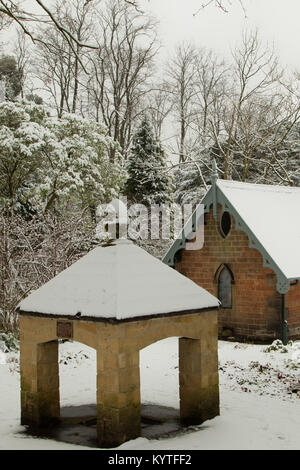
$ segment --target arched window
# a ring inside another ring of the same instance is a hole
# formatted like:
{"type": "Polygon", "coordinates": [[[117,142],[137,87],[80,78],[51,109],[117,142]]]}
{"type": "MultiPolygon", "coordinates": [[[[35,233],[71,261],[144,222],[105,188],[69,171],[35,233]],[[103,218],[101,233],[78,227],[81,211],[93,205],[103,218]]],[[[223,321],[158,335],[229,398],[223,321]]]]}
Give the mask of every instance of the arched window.
{"type": "Polygon", "coordinates": [[[232,290],[233,276],[230,270],[227,266],[223,265],[223,267],[219,268],[218,283],[218,297],[221,302],[221,308],[232,308],[232,290]]]}
{"type": "Polygon", "coordinates": [[[225,238],[226,238],[230,231],[231,227],[231,217],[229,213],[229,212],[224,211],[221,217],[221,218],[219,226],[219,231],[222,237],[225,238]]]}

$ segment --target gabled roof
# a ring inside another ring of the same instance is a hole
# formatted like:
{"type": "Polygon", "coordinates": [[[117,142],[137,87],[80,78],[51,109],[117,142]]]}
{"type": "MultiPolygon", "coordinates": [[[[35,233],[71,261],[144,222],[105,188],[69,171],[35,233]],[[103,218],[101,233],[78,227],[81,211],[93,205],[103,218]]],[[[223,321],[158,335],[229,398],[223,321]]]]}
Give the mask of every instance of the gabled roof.
{"type": "MultiPolygon", "coordinates": [[[[201,202],[204,206],[205,212],[209,212],[210,206],[214,205],[214,215],[217,204],[221,204],[223,208],[234,216],[236,223],[236,228],[244,231],[249,238],[250,247],[258,249],[263,257],[263,266],[272,268],[277,275],[277,290],[282,293],[287,292],[291,281],[300,279],[300,187],[277,186],[246,183],[217,179],[207,193],[201,202]]],[[[185,247],[183,231],[165,256],[163,261],[170,265],[174,265],[174,257],[177,251],[185,247]]]]}
{"type": "Polygon", "coordinates": [[[25,312],[63,316],[74,316],[80,312],[82,317],[89,317],[119,320],[144,316],[219,307],[219,300],[192,281],[149,254],[128,240],[118,240],[109,246],[96,248],[41,287],[32,293],[17,306],[21,312],[25,312]]]}

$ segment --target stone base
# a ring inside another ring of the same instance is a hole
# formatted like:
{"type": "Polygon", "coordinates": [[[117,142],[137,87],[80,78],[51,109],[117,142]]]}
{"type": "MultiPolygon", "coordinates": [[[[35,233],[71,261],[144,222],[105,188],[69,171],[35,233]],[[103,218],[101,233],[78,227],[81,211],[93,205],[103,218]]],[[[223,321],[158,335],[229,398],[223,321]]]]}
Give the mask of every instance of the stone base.
{"type": "MultiPolygon", "coordinates": [[[[140,350],[160,340],[170,337],[179,337],[180,418],[183,424],[200,424],[207,419],[211,419],[219,414],[218,364],[217,345],[217,311],[210,310],[157,317],[113,323],[101,321],[79,320],[68,320],[68,334],[72,334],[72,339],[94,348],[97,352],[97,434],[100,447],[116,447],[129,440],[138,438],[141,434],[140,389],[139,354],[140,350]]],[[[60,336],[65,329],[56,327],[66,321],[64,318],[52,318],[24,315],[20,314],[20,356],[22,401],[21,408],[22,424],[38,427],[52,426],[60,417],[59,394],[58,339],[65,339],[60,336]]]]}

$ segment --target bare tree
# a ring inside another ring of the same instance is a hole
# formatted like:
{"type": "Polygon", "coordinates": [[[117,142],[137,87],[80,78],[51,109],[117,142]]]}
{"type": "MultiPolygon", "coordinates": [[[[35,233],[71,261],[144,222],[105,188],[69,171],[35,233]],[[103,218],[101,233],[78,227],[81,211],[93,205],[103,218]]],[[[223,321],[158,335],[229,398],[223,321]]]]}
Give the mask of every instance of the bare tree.
{"type": "Polygon", "coordinates": [[[30,55],[31,53],[27,38],[23,30],[19,29],[17,31],[17,36],[15,41],[14,46],[13,52],[16,59],[17,67],[20,72],[22,79],[22,84],[21,97],[24,98],[25,94],[25,85],[28,79],[30,72],[30,55]]]}
{"type": "Polygon", "coordinates": [[[176,170],[177,183],[176,200],[199,200],[201,186],[205,187],[210,178],[210,169],[212,157],[216,157],[221,178],[262,183],[297,184],[300,178],[299,165],[300,132],[299,117],[300,112],[299,101],[299,89],[294,78],[288,81],[280,69],[274,52],[262,44],[256,32],[243,34],[242,44],[233,51],[233,65],[229,68],[210,54],[198,53],[194,65],[194,71],[192,107],[193,114],[189,121],[189,141],[186,145],[187,158],[176,170]]]}
{"type": "Polygon", "coordinates": [[[69,212],[66,206],[59,217],[52,212],[45,215],[34,216],[27,220],[14,208],[1,205],[0,222],[0,329],[16,331],[18,320],[15,310],[18,304],[31,290],[36,289],[73,263],[92,248],[93,228],[90,222],[87,212],[81,212],[74,208],[69,212]]]}
{"type": "MultiPolygon", "coordinates": [[[[48,6],[44,0],[32,0],[30,5],[25,0],[0,0],[0,30],[14,23],[20,27],[24,33],[26,35],[31,38],[34,43],[40,42],[47,46],[47,42],[44,42],[42,38],[36,35],[35,26],[43,24],[55,27],[58,32],[67,43],[76,56],[76,48],[74,47],[74,43],[81,48],[95,49],[97,46],[88,42],[86,43],[74,35],[72,31],[61,22],[61,19],[52,8],[48,6]]],[[[135,0],[119,0],[139,11],[138,2],[135,0]]],[[[84,0],[81,2],[83,7],[86,7],[97,2],[97,0],[84,0]]]]}
{"type": "MultiPolygon", "coordinates": [[[[232,4],[231,0],[205,0],[207,1],[199,2],[200,6],[196,12],[194,13],[194,17],[195,16],[202,10],[206,8],[211,5],[215,6],[216,7],[225,13],[228,13],[229,11],[232,6],[232,4]]],[[[241,7],[246,16],[246,12],[243,0],[237,0],[237,2],[241,7]]]]}
{"type": "Polygon", "coordinates": [[[70,5],[61,0],[58,0],[53,10],[60,23],[64,25],[76,40],[71,39],[67,41],[54,26],[39,27],[39,36],[42,40],[37,45],[34,60],[34,67],[36,76],[41,80],[43,89],[48,92],[55,104],[58,116],[61,117],[64,111],[75,113],[77,109],[80,84],[80,77],[85,69],[86,59],[86,50],[80,44],[89,38],[93,28],[92,13],[94,10],[90,3],[84,3],[80,0],[76,0],[70,5]]]}
{"type": "MultiPolygon", "coordinates": [[[[108,128],[109,134],[115,141],[119,142],[122,152],[125,157],[131,141],[133,128],[142,110],[141,103],[144,96],[149,90],[149,86],[153,65],[153,60],[157,50],[156,40],[155,23],[152,19],[140,13],[117,1],[107,2],[104,11],[99,12],[98,21],[98,29],[96,39],[98,46],[97,51],[91,55],[89,64],[90,72],[86,84],[89,115],[97,120],[102,120],[108,128]]],[[[114,149],[110,158],[114,159],[114,149]]]]}
{"type": "MultiPolygon", "coordinates": [[[[245,138],[241,138],[242,130],[245,129],[245,123],[249,123],[253,124],[253,108],[262,116],[266,113],[266,103],[269,97],[271,109],[274,98],[277,95],[279,83],[282,73],[278,65],[278,60],[272,50],[262,44],[259,38],[257,31],[243,33],[242,44],[233,51],[233,76],[235,79],[232,97],[229,101],[224,120],[224,133],[218,135],[214,128],[214,135],[218,150],[224,160],[224,180],[232,177],[234,150],[238,142],[245,144],[243,151],[246,160],[252,158],[254,147],[249,144],[249,140],[245,138]],[[258,112],[261,102],[262,113],[258,112]],[[224,136],[225,135],[226,143],[224,146],[224,136]]],[[[258,129],[260,127],[259,120],[256,121],[258,129]]]]}
{"type": "Polygon", "coordinates": [[[221,114],[224,104],[229,92],[229,67],[210,50],[202,49],[197,50],[197,55],[195,60],[194,73],[194,81],[195,95],[193,101],[193,111],[192,122],[197,138],[194,144],[201,148],[212,142],[211,126],[210,124],[213,120],[215,128],[220,129],[221,114]]]}
{"type": "Polygon", "coordinates": [[[183,162],[187,158],[186,145],[186,141],[189,128],[193,114],[193,101],[196,94],[194,84],[195,62],[197,54],[195,46],[190,43],[182,43],[177,46],[172,57],[167,64],[167,75],[169,79],[169,87],[170,99],[173,105],[173,114],[179,126],[178,146],[179,162],[183,162]]]}
{"type": "Polygon", "coordinates": [[[178,150],[179,162],[195,160],[203,150],[215,140],[211,127],[211,121],[218,134],[221,127],[222,115],[229,90],[228,67],[223,61],[218,59],[212,51],[189,44],[183,44],[177,46],[172,59],[168,64],[168,71],[170,79],[167,87],[172,105],[172,114],[179,125],[178,134],[178,150]]]}
{"type": "MultiPolygon", "coordinates": [[[[26,2],[22,0],[0,0],[0,17],[4,22],[8,17],[8,21],[18,24],[25,34],[31,38],[33,42],[42,42],[46,47],[47,43],[37,36],[35,30],[29,25],[42,25],[40,24],[54,26],[76,55],[76,50],[74,47],[74,42],[80,47],[94,48],[95,46],[90,44],[86,44],[82,42],[62,23],[60,18],[56,16],[56,13],[41,0],[35,0],[32,4],[33,8],[26,6],[26,2]],[[36,10],[37,6],[39,9],[38,13],[36,10]]],[[[95,0],[86,0],[83,5],[86,6],[95,0]]]]}
{"type": "Polygon", "coordinates": [[[163,127],[167,119],[171,112],[173,105],[170,100],[169,91],[169,84],[165,82],[152,85],[152,89],[146,96],[145,107],[151,123],[153,127],[154,134],[157,139],[161,139],[162,137],[163,127]]]}

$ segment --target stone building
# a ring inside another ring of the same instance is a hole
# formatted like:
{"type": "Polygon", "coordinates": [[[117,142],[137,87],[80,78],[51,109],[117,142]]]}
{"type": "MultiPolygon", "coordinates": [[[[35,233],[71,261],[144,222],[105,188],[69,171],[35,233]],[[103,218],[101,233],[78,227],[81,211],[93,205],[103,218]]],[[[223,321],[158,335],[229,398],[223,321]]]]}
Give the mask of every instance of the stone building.
{"type": "Polygon", "coordinates": [[[178,273],[127,240],[117,240],[105,246],[99,246],[23,300],[19,306],[20,324],[21,410],[21,424],[37,427],[43,427],[59,421],[60,415],[58,349],[58,339],[70,339],[87,345],[97,350],[97,432],[100,446],[115,446],[140,435],[140,386],[139,351],[152,343],[170,337],[179,337],[179,373],[180,419],[185,424],[198,424],[219,414],[218,362],[217,347],[217,311],[219,300],[185,277],[178,273]]]}
{"type": "Polygon", "coordinates": [[[204,214],[204,228],[194,214],[191,220],[194,234],[199,230],[204,230],[204,244],[200,250],[186,249],[186,232],[181,234],[168,251],[163,261],[206,289],[221,300],[219,312],[219,337],[231,336],[237,339],[252,341],[270,341],[281,337],[285,343],[290,339],[300,338],[300,253],[300,187],[294,187],[263,185],[221,180],[217,178],[216,167],[214,167],[211,186],[202,201],[204,214]]]}

